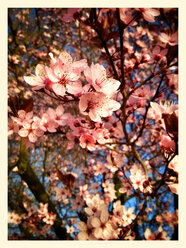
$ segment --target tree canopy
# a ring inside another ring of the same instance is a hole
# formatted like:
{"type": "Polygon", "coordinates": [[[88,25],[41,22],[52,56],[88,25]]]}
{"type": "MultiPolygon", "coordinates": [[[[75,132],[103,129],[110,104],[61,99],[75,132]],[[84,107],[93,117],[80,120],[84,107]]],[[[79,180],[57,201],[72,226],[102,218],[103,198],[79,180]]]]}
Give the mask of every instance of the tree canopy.
{"type": "Polygon", "coordinates": [[[8,212],[9,216],[8,227],[8,240],[178,240],[178,8],[8,8],[8,212]]]}

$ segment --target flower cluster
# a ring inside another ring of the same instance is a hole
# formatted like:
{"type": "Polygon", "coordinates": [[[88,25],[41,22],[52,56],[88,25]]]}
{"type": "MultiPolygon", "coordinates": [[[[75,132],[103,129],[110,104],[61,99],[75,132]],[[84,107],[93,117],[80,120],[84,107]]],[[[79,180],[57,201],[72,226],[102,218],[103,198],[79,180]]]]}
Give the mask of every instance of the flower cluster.
{"type": "Polygon", "coordinates": [[[178,62],[177,51],[178,39],[177,22],[178,14],[176,8],[106,8],[36,9],[30,25],[28,16],[29,10],[19,10],[10,9],[9,20],[9,69],[9,125],[8,129],[9,139],[9,175],[10,209],[16,212],[9,212],[9,228],[20,229],[22,233],[19,237],[27,238],[27,234],[34,239],[66,239],[73,238],[79,240],[123,240],[144,239],[149,240],[174,238],[177,234],[178,217],[177,204],[178,184],[178,104],[170,104],[170,100],[177,103],[178,87],[178,62]],[[26,82],[31,87],[26,90],[20,85],[26,82]],[[35,31],[32,39],[30,34],[33,27],[35,31]],[[66,50],[61,51],[61,43],[66,50]],[[44,193],[38,195],[39,189],[44,193]],[[37,37],[37,30],[41,31],[37,37]],[[35,72],[31,75],[33,67],[35,72]],[[39,15],[43,17],[41,22],[39,15]]]}
{"type": "Polygon", "coordinates": [[[71,55],[65,51],[60,53],[59,58],[54,58],[53,54],[50,54],[51,59],[50,66],[46,66],[39,64],[36,67],[35,71],[35,75],[29,76],[25,76],[24,79],[28,84],[32,86],[33,90],[39,90],[43,88],[47,92],[51,92],[57,97],[61,99],[72,99],[79,98],[79,108],[81,113],[85,115],[89,115],[92,121],[101,123],[101,117],[107,117],[112,115],[112,112],[117,110],[121,107],[120,103],[113,99],[120,85],[120,82],[114,79],[107,78],[106,71],[102,65],[98,64],[93,64],[89,68],[85,59],[78,61],[73,61],[71,55]],[[81,80],[81,72],[84,72],[85,77],[87,81],[86,85],[82,86],[81,80]]]}
{"type": "Polygon", "coordinates": [[[45,132],[48,132],[53,133],[57,131],[57,128],[61,126],[61,127],[65,125],[65,120],[66,120],[68,116],[64,113],[64,109],[62,105],[59,105],[55,110],[51,108],[48,109],[45,113],[41,114],[41,117],[35,116],[33,115],[33,111],[29,112],[27,112],[24,110],[20,110],[18,111],[18,115],[17,117],[13,116],[11,116],[11,118],[15,124],[17,124],[19,128],[17,130],[18,134],[22,137],[27,138],[27,141],[30,142],[35,143],[39,137],[43,136],[45,132]]]}
{"type": "Polygon", "coordinates": [[[83,222],[84,221],[79,222],[77,227],[79,230],[78,239],[81,240],[109,240],[118,239],[120,233],[121,227],[125,227],[132,223],[136,216],[133,212],[133,208],[128,209],[124,206],[123,206],[119,200],[113,204],[113,215],[109,215],[109,213],[107,209],[107,205],[104,202],[100,197],[99,195],[96,195],[91,198],[88,198],[86,201],[87,206],[85,209],[85,211],[89,216],[87,223],[83,222]]]}
{"type": "Polygon", "coordinates": [[[41,219],[42,217],[43,222],[47,223],[45,224],[53,225],[56,218],[56,214],[53,214],[53,212],[48,212],[48,204],[46,204],[40,203],[40,208],[38,210],[38,215],[41,219]]]}

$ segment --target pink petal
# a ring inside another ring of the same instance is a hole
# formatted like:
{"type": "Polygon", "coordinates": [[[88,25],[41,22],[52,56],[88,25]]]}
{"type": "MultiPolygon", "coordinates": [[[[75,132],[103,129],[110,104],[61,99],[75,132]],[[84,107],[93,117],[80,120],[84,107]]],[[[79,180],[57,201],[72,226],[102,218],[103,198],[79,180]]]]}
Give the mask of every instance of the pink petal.
{"type": "Polygon", "coordinates": [[[92,84],[92,75],[91,70],[88,66],[84,71],[84,74],[88,83],[92,84]]]}
{"type": "Polygon", "coordinates": [[[116,101],[111,99],[111,101],[110,99],[108,103],[107,104],[108,108],[113,111],[114,111],[118,110],[121,106],[121,104],[120,103],[116,101]]]}
{"type": "Polygon", "coordinates": [[[99,115],[96,111],[97,110],[92,109],[91,111],[90,109],[89,115],[92,121],[101,123],[102,121],[101,122],[101,117],[99,115]]]}
{"type": "Polygon", "coordinates": [[[43,77],[45,76],[45,66],[41,64],[38,64],[36,67],[35,72],[36,76],[43,77]]]}
{"type": "Polygon", "coordinates": [[[94,236],[98,239],[102,237],[102,229],[99,227],[95,229],[94,232],[94,236]]]}
{"type": "Polygon", "coordinates": [[[55,75],[57,75],[58,78],[61,78],[62,77],[64,73],[63,68],[64,65],[60,59],[58,59],[54,67],[54,71],[55,75]]]}
{"type": "Polygon", "coordinates": [[[154,16],[149,13],[147,11],[143,13],[143,16],[146,21],[150,22],[154,22],[155,20],[154,16]]]}
{"type": "Polygon", "coordinates": [[[101,214],[100,219],[102,223],[106,223],[107,222],[109,218],[109,214],[107,210],[105,209],[103,210],[102,210],[101,214]]]}
{"type": "Polygon", "coordinates": [[[50,108],[48,108],[47,112],[46,119],[50,119],[51,117],[51,119],[55,118],[56,112],[54,109],[50,108]]]}
{"type": "Polygon", "coordinates": [[[91,144],[90,142],[87,146],[88,150],[90,151],[94,151],[96,148],[95,144],[91,144]]]}
{"type": "Polygon", "coordinates": [[[77,81],[79,79],[80,75],[74,72],[70,72],[67,76],[66,78],[71,81],[77,81]]]}
{"type": "Polygon", "coordinates": [[[70,54],[65,51],[64,51],[60,53],[59,58],[65,65],[71,65],[72,63],[72,58],[70,54]]]}
{"type": "Polygon", "coordinates": [[[46,66],[45,68],[47,75],[50,80],[51,81],[55,83],[57,83],[59,80],[55,74],[54,73],[52,69],[46,66]]]}
{"type": "Polygon", "coordinates": [[[155,102],[150,102],[150,104],[153,109],[157,114],[161,115],[164,110],[162,106],[155,102]]]}
{"type": "Polygon", "coordinates": [[[148,11],[151,15],[156,16],[160,15],[160,11],[156,9],[152,9],[154,8],[148,10],[148,11]]]}
{"type": "Polygon", "coordinates": [[[80,112],[83,112],[87,109],[88,105],[86,95],[84,95],[80,98],[79,105],[80,112]]]}
{"type": "Polygon", "coordinates": [[[159,37],[159,38],[162,42],[167,43],[169,39],[169,36],[167,34],[163,33],[161,33],[159,37]]]}
{"type": "Polygon", "coordinates": [[[73,68],[73,70],[74,68],[76,72],[79,73],[84,70],[88,67],[87,62],[87,60],[85,59],[81,59],[83,60],[73,62],[72,66],[73,68]]]}
{"type": "Polygon", "coordinates": [[[24,119],[26,115],[26,112],[23,110],[19,110],[18,113],[19,118],[24,119]]]}
{"type": "Polygon", "coordinates": [[[93,214],[93,210],[92,212],[91,208],[87,207],[83,209],[85,210],[85,212],[89,215],[91,216],[93,214]]]}
{"type": "Polygon", "coordinates": [[[80,143],[80,145],[83,149],[86,148],[86,144],[84,143],[80,143]]]}
{"type": "Polygon", "coordinates": [[[39,128],[35,130],[34,133],[39,137],[43,136],[44,132],[44,131],[39,128]]]}
{"type": "Polygon", "coordinates": [[[159,46],[155,46],[155,47],[152,52],[154,55],[161,53],[160,52],[160,47],[159,46]]]}
{"type": "Polygon", "coordinates": [[[82,86],[80,82],[77,82],[73,83],[71,82],[66,85],[67,92],[71,93],[72,94],[78,94],[82,92],[82,86]]]}
{"type": "Polygon", "coordinates": [[[30,142],[34,142],[33,143],[37,141],[37,137],[32,131],[28,136],[30,142]]]}
{"type": "Polygon", "coordinates": [[[56,109],[56,115],[58,116],[62,116],[64,112],[64,109],[62,105],[59,105],[56,109]]]}
{"type": "Polygon", "coordinates": [[[22,137],[27,137],[28,135],[28,130],[27,130],[23,128],[19,130],[18,134],[22,137]]]}
{"type": "Polygon", "coordinates": [[[87,232],[80,232],[78,235],[78,240],[88,240],[88,236],[87,232]]]}
{"type": "Polygon", "coordinates": [[[63,96],[65,95],[65,87],[63,85],[59,84],[54,84],[52,87],[53,91],[58,95],[63,96]]]}
{"type": "Polygon", "coordinates": [[[165,50],[164,48],[161,52],[161,55],[164,56],[167,54],[168,50],[166,47],[165,50]]]}
{"type": "Polygon", "coordinates": [[[29,112],[26,114],[26,119],[29,120],[33,118],[33,111],[29,112]]]}
{"type": "Polygon", "coordinates": [[[44,85],[43,79],[41,77],[35,76],[24,76],[24,78],[25,82],[32,86],[38,86],[43,87],[44,85]]]}
{"type": "Polygon", "coordinates": [[[47,128],[49,132],[53,133],[56,132],[56,128],[54,126],[50,126],[47,128]]]}
{"type": "Polygon", "coordinates": [[[96,228],[100,227],[101,223],[99,219],[97,217],[93,217],[95,218],[92,218],[91,222],[92,226],[96,228]]]}
{"type": "Polygon", "coordinates": [[[167,186],[170,188],[171,192],[175,193],[173,194],[178,194],[178,184],[171,184],[167,186]]]}
{"type": "Polygon", "coordinates": [[[29,122],[26,120],[24,120],[22,124],[25,129],[29,129],[31,126],[30,122],[29,122]]]}
{"type": "Polygon", "coordinates": [[[80,221],[78,224],[78,229],[81,231],[86,231],[87,230],[87,226],[84,222],[80,221]]]}

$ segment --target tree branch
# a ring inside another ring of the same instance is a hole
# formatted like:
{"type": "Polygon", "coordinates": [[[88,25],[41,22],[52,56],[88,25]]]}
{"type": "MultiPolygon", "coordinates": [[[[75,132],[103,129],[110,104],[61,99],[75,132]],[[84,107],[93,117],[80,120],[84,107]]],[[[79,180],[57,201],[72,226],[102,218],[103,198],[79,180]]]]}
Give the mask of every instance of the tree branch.
{"type": "Polygon", "coordinates": [[[23,139],[21,140],[20,151],[20,156],[18,164],[18,172],[22,179],[22,180],[26,182],[29,188],[34,195],[37,201],[45,204],[48,203],[48,209],[51,213],[51,210],[55,215],[56,213],[56,219],[53,226],[55,232],[57,236],[60,240],[65,240],[67,239],[67,235],[65,227],[61,227],[62,223],[62,221],[60,217],[48,195],[43,185],[37,177],[29,163],[27,150],[23,139]]]}

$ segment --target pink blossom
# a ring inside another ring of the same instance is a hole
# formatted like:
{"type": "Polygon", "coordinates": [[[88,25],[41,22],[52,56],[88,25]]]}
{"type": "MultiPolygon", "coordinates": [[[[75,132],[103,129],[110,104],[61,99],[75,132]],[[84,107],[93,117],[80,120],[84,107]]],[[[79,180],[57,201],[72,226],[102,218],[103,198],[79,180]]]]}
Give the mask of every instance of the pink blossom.
{"type": "Polygon", "coordinates": [[[47,131],[50,132],[56,132],[56,128],[58,127],[58,123],[57,123],[50,117],[49,113],[45,112],[47,113],[43,113],[40,120],[40,118],[37,118],[37,122],[39,126],[40,124],[40,128],[45,132],[47,131]]]}
{"type": "Polygon", "coordinates": [[[77,227],[80,231],[78,235],[78,240],[96,240],[96,239],[93,233],[94,231],[94,229],[91,223],[92,222],[92,218],[94,217],[90,216],[87,222],[88,223],[86,223],[82,221],[79,222],[77,226],[77,227]]]}
{"type": "Polygon", "coordinates": [[[178,194],[178,184],[176,183],[172,183],[168,184],[168,186],[171,192],[175,194],[178,194]]]}
{"type": "Polygon", "coordinates": [[[66,124],[66,120],[68,117],[68,115],[66,114],[64,114],[64,109],[62,105],[59,105],[55,110],[51,108],[50,107],[47,111],[47,113],[51,119],[51,120],[55,121],[58,125],[63,126],[66,124]]]}
{"type": "Polygon", "coordinates": [[[175,150],[175,142],[167,135],[162,135],[161,137],[160,146],[167,150],[167,151],[171,151],[175,150]]]}
{"type": "Polygon", "coordinates": [[[136,90],[135,91],[130,98],[133,99],[131,98],[138,100],[143,100],[150,99],[150,97],[152,97],[154,95],[155,91],[151,89],[149,88],[151,87],[142,87],[144,86],[141,87],[136,90]]]}
{"type": "Polygon", "coordinates": [[[114,202],[113,207],[113,212],[114,216],[113,217],[115,218],[112,218],[116,224],[123,225],[123,222],[122,217],[126,208],[124,205],[121,205],[121,201],[120,200],[116,200],[118,201],[114,202]]]}
{"type": "Polygon", "coordinates": [[[47,83],[46,73],[45,70],[45,66],[41,64],[38,64],[35,69],[35,74],[37,75],[28,76],[24,76],[24,79],[26,82],[27,83],[33,87],[33,90],[38,90],[45,87],[47,83]]]}
{"type": "Polygon", "coordinates": [[[23,127],[19,130],[18,134],[22,137],[28,137],[29,141],[34,143],[35,142],[36,142],[38,137],[40,137],[44,134],[43,130],[41,130],[40,126],[35,122],[30,123],[26,121],[23,123],[23,127]]]}
{"type": "Polygon", "coordinates": [[[150,53],[150,58],[149,63],[153,63],[154,61],[158,61],[157,62],[163,59],[166,59],[165,55],[166,56],[168,52],[168,49],[167,48],[163,49],[160,48],[160,46],[155,46],[153,49],[151,55],[150,53]]]}
{"type": "Polygon", "coordinates": [[[51,58],[50,62],[51,66],[50,67],[39,64],[36,66],[35,73],[36,75],[29,76],[25,76],[24,79],[26,82],[32,86],[34,90],[38,90],[42,88],[44,88],[51,91],[51,90],[55,92],[56,94],[60,96],[64,96],[67,92],[71,94],[77,95],[81,93],[82,89],[82,86],[80,81],[78,81],[79,77],[81,76],[81,72],[87,67],[87,62],[85,59],[78,61],[73,62],[71,55],[64,51],[62,52],[61,52],[58,58],[54,58],[53,54],[51,53],[49,54],[51,58]]]}
{"type": "Polygon", "coordinates": [[[143,170],[142,169],[139,165],[135,164],[134,164],[130,170],[131,175],[130,176],[130,180],[132,184],[134,189],[140,189],[138,190],[142,191],[144,190],[143,183],[146,179],[146,177],[143,170]]]}
{"type": "Polygon", "coordinates": [[[107,161],[105,165],[108,168],[113,172],[117,171],[119,168],[123,167],[124,163],[125,163],[125,159],[126,159],[124,155],[113,151],[112,153],[107,156],[107,161]]]}
{"type": "Polygon", "coordinates": [[[82,148],[86,148],[90,151],[94,151],[96,148],[95,144],[96,142],[96,138],[95,140],[94,136],[88,134],[85,134],[81,135],[81,136],[79,140],[80,141],[80,145],[82,148]]]}
{"type": "Polygon", "coordinates": [[[92,64],[90,68],[87,68],[84,72],[85,75],[87,80],[94,88],[97,92],[101,92],[110,97],[114,95],[119,87],[120,86],[120,82],[114,79],[108,78],[107,77],[105,68],[101,65],[97,63],[98,64],[92,64]]]}
{"type": "Polygon", "coordinates": [[[43,218],[43,222],[47,223],[45,224],[53,225],[56,218],[56,214],[53,214],[52,212],[50,213],[46,213],[45,217],[43,218]]]}
{"type": "Polygon", "coordinates": [[[67,229],[67,233],[74,233],[75,231],[73,226],[68,226],[67,229]]]}
{"type": "Polygon", "coordinates": [[[156,115],[160,118],[162,118],[162,114],[171,114],[178,109],[178,105],[177,104],[173,105],[175,104],[171,104],[167,102],[163,104],[161,103],[159,104],[155,102],[150,102],[150,104],[154,111],[156,115]]]}
{"type": "Polygon", "coordinates": [[[167,232],[163,231],[162,226],[159,226],[158,231],[157,233],[152,232],[154,233],[152,233],[151,229],[147,228],[144,233],[144,236],[146,240],[158,240],[156,239],[161,240],[169,240],[170,238],[169,236],[168,238],[167,232]]]}
{"type": "Polygon", "coordinates": [[[150,8],[136,8],[136,10],[139,10],[142,14],[144,19],[148,22],[155,22],[155,17],[160,15],[160,11],[156,9],[150,8]]]}
{"type": "Polygon", "coordinates": [[[132,19],[134,19],[130,10],[132,9],[129,8],[119,8],[120,14],[120,19],[126,24],[130,23],[131,26],[132,24],[132,26],[136,24],[136,22],[132,19]]]}
{"type": "Polygon", "coordinates": [[[119,121],[115,121],[117,120],[113,117],[115,116],[111,116],[108,121],[104,123],[104,128],[105,126],[106,130],[107,128],[110,134],[110,138],[115,138],[122,139],[124,137],[122,123],[119,121]]]}
{"type": "Polygon", "coordinates": [[[172,169],[173,170],[178,173],[178,155],[174,157],[173,160],[172,159],[168,166],[168,168],[172,169]]]}
{"type": "Polygon", "coordinates": [[[80,186],[80,196],[82,196],[86,201],[87,196],[88,198],[89,193],[88,188],[88,184],[87,184],[80,186]]]}
{"type": "Polygon", "coordinates": [[[125,210],[123,212],[122,218],[124,222],[123,225],[126,226],[132,223],[132,222],[136,217],[137,216],[133,213],[133,209],[131,206],[129,209],[128,207],[128,211],[125,207],[125,210]]]}
{"type": "Polygon", "coordinates": [[[103,208],[107,207],[106,206],[104,203],[104,202],[101,198],[100,200],[100,196],[97,194],[91,198],[88,198],[86,201],[87,207],[84,209],[87,214],[91,216],[94,215],[94,216],[98,216],[103,208]]]}
{"type": "Polygon", "coordinates": [[[103,189],[104,187],[105,197],[108,198],[109,203],[110,202],[117,198],[116,195],[116,193],[115,188],[113,183],[112,183],[108,180],[106,180],[103,184],[102,182],[103,189]]]}
{"type": "Polygon", "coordinates": [[[119,192],[123,194],[124,193],[126,193],[128,197],[129,196],[131,195],[131,184],[129,183],[127,179],[124,179],[120,182],[122,182],[122,186],[119,190],[119,192]]]}
{"type": "Polygon", "coordinates": [[[105,94],[97,92],[88,92],[81,96],[79,103],[79,108],[82,114],[87,115],[89,115],[92,121],[93,120],[95,122],[102,122],[100,117],[104,117],[111,116],[113,111],[115,111],[119,109],[121,105],[120,104],[120,103],[112,99],[108,98],[105,94]]]}
{"type": "Polygon", "coordinates": [[[109,223],[109,214],[106,208],[101,211],[101,213],[100,218],[96,217],[93,217],[91,223],[94,228],[94,234],[97,239],[102,239],[107,240],[111,238],[112,234],[112,226],[110,221],[109,223]]]}
{"type": "Polygon", "coordinates": [[[103,144],[107,143],[111,141],[109,138],[110,135],[108,130],[104,128],[100,128],[96,129],[94,132],[93,130],[93,134],[99,144],[103,144]]]}
{"type": "Polygon", "coordinates": [[[160,41],[164,43],[171,45],[169,46],[174,46],[178,44],[178,32],[176,32],[174,33],[170,35],[169,35],[165,33],[161,33],[159,37],[160,41]]]}
{"type": "Polygon", "coordinates": [[[105,171],[105,166],[100,162],[102,161],[97,161],[96,165],[93,166],[94,171],[95,171],[94,175],[97,176],[104,173],[105,171]]]}
{"type": "Polygon", "coordinates": [[[64,51],[60,53],[59,57],[55,60],[51,55],[51,67],[45,67],[45,70],[48,78],[53,84],[52,83],[52,88],[55,93],[60,96],[64,96],[67,92],[75,95],[81,93],[82,89],[81,82],[77,80],[80,78],[80,74],[82,70],[86,67],[86,60],[79,61],[77,64],[77,62],[73,62],[71,55],[64,51]]]}
{"type": "Polygon", "coordinates": [[[82,8],[68,8],[67,10],[67,14],[64,15],[62,19],[64,22],[69,22],[73,21],[74,17],[74,14],[81,11],[82,8]]]}
{"type": "MultiPolygon", "coordinates": [[[[68,132],[66,135],[67,138],[69,142],[68,141],[67,149],[70,150],[73,148],[76,143],[79,143],[79,136],[82,134],[78,134],[77,131],[72,131],[74,132],[68,132]]],[[[84,131],[82,128],[82,133],[84,133],[84,131]]]]}
{"type": "Polygon", "coordinates": [[[171,74],[167,75],[168,80],[168,84],[171,90],[173,90],[173,91],[177,96],[178,94],[178,74],[171,74]]]}
{"type": "Polygon", "coordinates": [[[54,190],[56,193],[56,199],[57,201],[61,201],[65,204],[69,203],[68,202],[68,199],[71,194],[70,194],[69,190],[68,190],[64,187],[60,186],[62,187],[55,187],[54,190]]]}
{"type": "Polygon", "coordinates": [[[38,210],[38,216],[42,218],[43,217],[48,213],[48,204],[46,203],[47,204],[39,203],[40,207],[38,210]]]}
{"type": "Polygon", "coordinates": [[[14,212],[8,212],[8,223],[13,223],[11,224],[17,225],[21,223],[24,216],[23,215],[19,215],[13,211],[14,212]]]}
{"type": "Polygon", "coordinates": [[[24,122],[29,122],[30,124],[33,120],[33,111],[29,112],[27,112],[23,110],[19,110],[18,113],[18,117],[14,117],[14,116],[11,117],[14,122],[20,125],[23,125],[24,122]]]}
{"type": "Polygon", "coordinates": [[[18,133],[19,129],[19,127],[17,123],[13,123],[15,122],[11,119],[8,119],[8,136],[12,135],[14,133],[18,133]]]}

